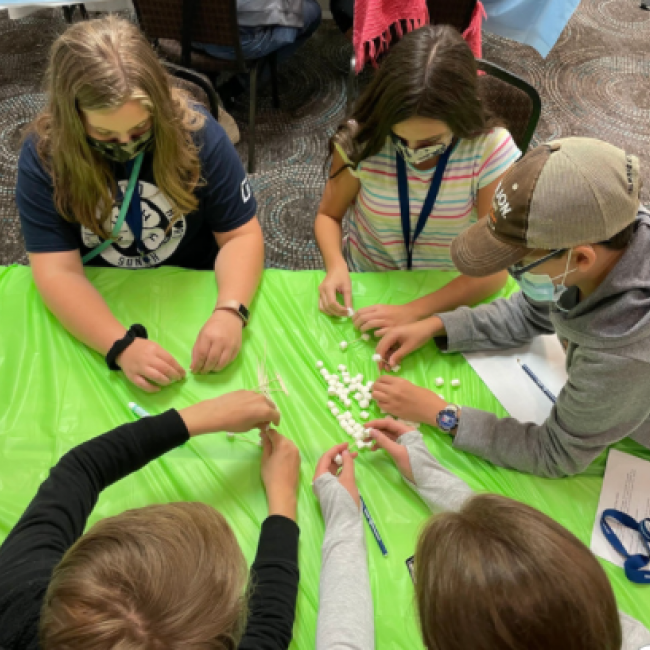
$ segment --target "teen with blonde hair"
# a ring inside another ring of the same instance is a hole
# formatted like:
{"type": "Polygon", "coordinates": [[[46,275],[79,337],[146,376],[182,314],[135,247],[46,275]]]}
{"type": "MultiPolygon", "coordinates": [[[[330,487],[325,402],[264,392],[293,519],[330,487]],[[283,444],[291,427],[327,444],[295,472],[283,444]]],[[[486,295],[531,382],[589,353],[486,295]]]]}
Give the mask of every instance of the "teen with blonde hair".
{"type": "MultiPolygon", "coordinates": [[[[420,433],[389,418],[368,423],[377,449],[384,449],[393,459],[406,482],[436,514],[426,523],[417,541],[413,576],[419,625],[425,647],[434,650],[650,650],[650,632],[630,616],[617,612],[615,597],[604,571],[590,550],[576,537],[546,515],[512,499],[492,494],[475,495],[467,484],[440,465],[427,448],[420,433]]],[[[316,467],[314,485],[327,527],[324,540],[316,649],[370,650],[374,647],[373,612],[359,495],[354,476],[354,457],[343,443],[326,452],[316,467]],[[334,458],[342,453],[343,467],[339,474],[334,458]]]]}
{"type": "Polygon", "coordinates": [[[192,352],[191,369],[198,374],[222,369],[236,357],[241,346],[242,329],[263,270],[264,253],[263,236],[256,215],[257,207],[240,160],[220,125],[184,92],[171,86],[169,76],[137,26],[113,16],[72,25],[53,45],[48,67],[48,103],[33,123],[20,155],[16,193],[22,228],[36,286],[49,309],[71,334],[104,356],[111,370],[122,369],[130,381],[149,393],[185,376],[183,366],[157,343],[148,340],[144,326],[121,324],[84,274],[84,264],[127,269],[149,268],[164,265],[215,271],[219,294],[216,306],[207,304],[205,312],[212,312],[198,335],[192,352]]]}
{"type": "MultiPolygon", "coordinates": [[[[453,27],[427,25],[406,35],[393,48],[357,102],[349,120],[343,122],[330,141],[331,171],[315,221],[315,235],[328,273],[319,288],[320,310],[329,315],[344,316],[353,305],[350,272],[422,269],[456,271],[449,252],[452,239],[488,212],[497,184],[520,154],[509,133],[483,108],[478,91],[476,60],[467,44],[453,27]],[[348,213],[349,235],[342,250],[342,221],[348,213]]],[[[503,272],[487,278],[456,277],[440,290],[404,305],[374,305],[358,310],[353,323],[363,331],[419,321],[435,312],[481,301],[502,288],[508,276],[503,272]]]]}
{"type": "Polygon", "coordinates": [[[286,650],[291,642],[299,575],[297,560],[299,529],[295,522],[300,457],[295,444],[267,425],[279,423],[280,416],[274,405],[258,393],[241,391],[128,424],[75,447],[60,459],[0,549],[0,647],[25,650],[152,650],[235,650],[286,650]],[[89,516],[102,490],[193,437],[211,432],[228,431],[243,432],[258,427],[262,428],[261,473],[267,496],[269,517],[263,522],[249,589],[246,562],[232,530],[220,512],[202,503],[175,503],[146,506],[99,521],[83,534],[89,516]]]}

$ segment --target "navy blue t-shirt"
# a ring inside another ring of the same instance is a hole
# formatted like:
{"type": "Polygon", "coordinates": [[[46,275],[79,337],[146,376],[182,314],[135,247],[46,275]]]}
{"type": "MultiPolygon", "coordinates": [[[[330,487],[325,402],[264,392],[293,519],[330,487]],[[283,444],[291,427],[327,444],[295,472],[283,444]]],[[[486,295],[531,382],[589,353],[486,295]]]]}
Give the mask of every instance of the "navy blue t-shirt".
{"type": "MultiPolygon", "coordinates": [[[[214,234],[229,232],[247,223],[256,215],[257,205],[241,162],[234,147],[221,127],[211,115],[201,108],[197,107],[206,117],[204,126],[192,135],[199,150],[201,176],[205,183],[194,190],[200,204],[197,210],[178,219],[167,233],[171,212],[170,203],[156,185],[153,176],[153,151],[145,154],[139,176],[140,209],[142,216],[141,242],[138,246],[129,223],[133,214],[123,224],[117,241],[90,261],[88,265],[137,269],[168,265],[201,270],[213,269],[218,250],[214,234]]],[[[19,159],[16,197],[26,249],[30,253],[58,252],[76,250],[83,256],[102,241],[81,224],[67,222],[57,211],[54,203],[51,177],[44,169],[36,150],[36,140],[33,135],[24,142],[19,159]]],[[[113,171],[121,194],[126,191],[129,175],[127,166],[113,162],[113,171]]],[[[114,205],[107,230],[111,232],[118,217],[119,208],[114,205]]]]}

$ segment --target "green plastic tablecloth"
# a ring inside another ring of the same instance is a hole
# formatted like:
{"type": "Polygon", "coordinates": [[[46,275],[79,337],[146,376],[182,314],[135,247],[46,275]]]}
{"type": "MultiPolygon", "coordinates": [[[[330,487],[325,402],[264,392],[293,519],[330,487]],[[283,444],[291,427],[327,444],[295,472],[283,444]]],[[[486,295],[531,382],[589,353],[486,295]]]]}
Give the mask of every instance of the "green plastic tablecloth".
{"type": "MultiPolygon", "coordinates": [[[[349,320],[330,319],[318,313],[317,291],[323,272],[267,271],[253,309],[251,325],[245,330],[242,353],[232,365],[217,375],[189,377],[153,396],[144,393],[105,366],[103,359],[70,336],[43,305],[27,267],[0,267],[0,540],[4,538],[58,458],[73,446],[134,418],[126,405],[134,400],[152,413],[178,408],[233,390],[257,387],[257,365],[267,347],[267,368],[282,375],[291,395],[274,394],[282,413],[281,431],[296,442],[302,455],[298,516],[300,528],[300,588],[292,648],[303,650],[314,646],[323,525],[311,484],[315,464],[323,451],[347,438],[327,409],[325,385],[314,364],[320,358],[331,371],[341,363],[374,379],[373,342],[359,342],[342,353],[338,342],[358,337],[349,320]]],[[[221,435],[207,435],[177,449],[105,491],[89,522],[158,501],[199,500],[217,507],[230,522],[249,562],[254,557],[260,526],[266,515],[266,502],[259,474],[260,450],[253,445],[221,435]]],[[[413,604],[413,589],[403,561],[413,553],[418,531],[429,514],[422,502],[404,485],[396,468],[383,452],[363,452],[357,463],[357,482],[389,551],[385,559],[367,529],[367,545],[375,613],[377,649],[421,648],[413,604]]],[[[216,295],[213,273],[164,268],[138,271],[87,269],[87,274],[123,324],[144,323],[151,336],[187,367],[198,331],[211,312],[216,295]]],[[[581,476],[560,480],[538,478],[503,469],[451,448],[450,438],[424,426],[427,444],[440,461],[478,490],[492,491],[518,499],[548,514],[589,544],[604,470],[605,454],[581,476]]],[[[505,417],[506,412],[461,355],[441,355],[432,343],[403,361],[400,376],[430,388],[438,375],[446,379],[442,394],[457,403],[479,407],[505,417]],[[460,378],[461,388],[451,389],[450,379],[460,378]]],[[[355,308],[382,302],[404,303],[446,284],[454,275],[427,271],[353,275],[355,308]]],[[[620,608],[650,626],[650,589],[627,582],[621,569],[602,562],[616,592],[620,608]]],[[[616,447],[649,458],[650,451],[626,441],[616,447]]]]}

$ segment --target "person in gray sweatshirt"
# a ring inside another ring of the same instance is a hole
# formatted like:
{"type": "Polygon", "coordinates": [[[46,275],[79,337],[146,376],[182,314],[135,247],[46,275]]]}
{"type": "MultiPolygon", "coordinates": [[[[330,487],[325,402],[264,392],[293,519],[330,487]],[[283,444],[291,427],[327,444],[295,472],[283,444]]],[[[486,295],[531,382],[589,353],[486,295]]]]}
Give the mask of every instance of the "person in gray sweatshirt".
{"type": "MultiPolygon", "coordinates": [[[[486,494],[475,495],[467,484],[440,465],[427,448],[420,433],[399,422],[387,418],[369,423],[376,448],[384,449],[393,459],[406,482],[435,513],[420,534],[415,555],[415,598],[424,646],[438,650],[497,650],[503,648],[523,650],[650,650],[650,633],[638,620],[617,611],[615,598],[605,572],[588,548],[576,537],[543,513],[504,496],[486,494]]],[[[313,489],[319,499],[326,527],[323,545],[316,650],[371,650],[375,647],[372,600],[359,495],[354,476],[354,457],[343,443],[325,453],[316,467],[313,489]],[[340,472],[334,458],[341,453],[343,464],[340,472]]]]}
{"type": "Polygon", "coordinates": [[[650,448],[650,213],[639,204],[639,159],[605,142],[587,138],[568,138],[541,145],[526,155],[506,173],[495,194],[490,214],[462,233],[452,242],[451,254],[458,271],[469,276],[484,276],[507,268],[523,291],[475,308],[464,307],[403,326],[378,331],[377,352],[391,367],[433,338],[442,352],[489,351],[521,346],[536,336],[555,332],[566,349],[567,380],[547,420],[542,425],[505,418],[464,405],[449,404],[434,393],[393,376],[380,377],[372,392],[382,410],[404,419],[433,425],[454,437],[454,447],[482,457],[500,466],[547,477],[559,477],[581,473],[606,447],[627,437],[650,448]]]}

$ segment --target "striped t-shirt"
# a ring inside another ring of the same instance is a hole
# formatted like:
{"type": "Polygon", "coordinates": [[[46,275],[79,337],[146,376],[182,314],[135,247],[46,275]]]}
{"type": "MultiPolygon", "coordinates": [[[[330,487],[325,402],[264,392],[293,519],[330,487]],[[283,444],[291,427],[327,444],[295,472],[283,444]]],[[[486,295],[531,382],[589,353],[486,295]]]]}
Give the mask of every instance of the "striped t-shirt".
{"type": "MultiPolygon", "coordinates": [[[[451,241],[464,229],[477,221],[477,191],[499,178],[521,154],[507,130],[496,127],[485,134],[469,139],[459,139],[448,162],[434,208],[414,247],[413,258],[413,269],[455,270],[450,254],[451,241]]],[[[346,255],[352,271],[376,271],[407,269],[406,251],[402,231],[396,170],[396,151],[389,137],[384,147],[378,154],[362,161],[357,169],[348,169],[360,181],[360,189],[348,214],[350,224],[346,255]]],[[[411,229],[414,231],[436,167],[423,172],[407,163],[411,229]]],[[[345,162],[349,162],[347,155],[337,146],[345,162]]]]}

